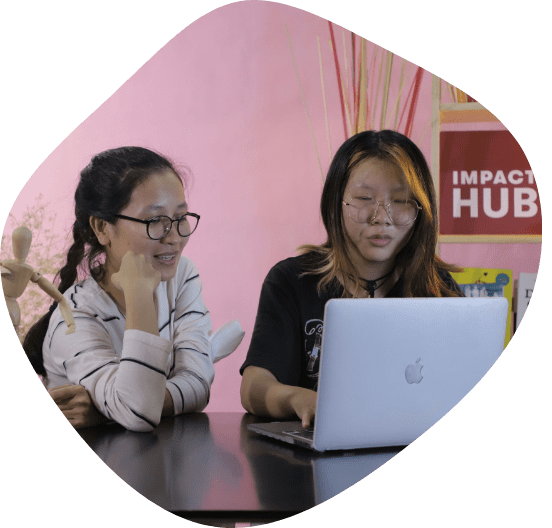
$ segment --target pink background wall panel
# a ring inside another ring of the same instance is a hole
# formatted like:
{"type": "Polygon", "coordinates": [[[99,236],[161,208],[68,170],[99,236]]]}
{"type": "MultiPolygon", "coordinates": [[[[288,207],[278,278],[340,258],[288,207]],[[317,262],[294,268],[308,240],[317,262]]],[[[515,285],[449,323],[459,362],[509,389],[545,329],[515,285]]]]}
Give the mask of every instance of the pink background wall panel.
{"type": "MultiPolygon", "coordinates": [[[[240,411],[238,368],[244,360],[253,327],[261,284],[272,264],[295,253],[296,246],[309,242],[321,242],[325,239],[318,209],[323,178],[331,159],[327,144],[317,42],[320,37],[332,155],[345,138],[333,58],[328,42],[330,36],[327,21],[306,12],[279,4],[263,2],[245,2],[226,5],[201,18],[179,33],[58,146],[37,170],[16,200],[12,212],[17,218],[40,192],[58,213],[58,229],[68,233],[72,216],[72,198],[79,172],[96,152],[122,145],[140,145],[158,150],[192,171],[188,195],[191,210],[202,215],[201,223],[184,252],[197,264],[204,284],[204,296],[215,327],[237,317],[247,334],[237,351],[216,366],[216,375],[208,411],[240,411]],[[320,167],[311,136],[286,32],[287,25],[320,160],[320,167]]],[[[517,245],[443,245],[442,257],[463,266],[512,268],[515,278],[520,271],[537,271],[541,244],[517,245]]],[[[413,135],[429,161],[430,155],[431,76],[426,71],[423,78],[413,135]]],[[[343,30],[334,26],[341,64],[343,30]]],[[[394,79],[400,74],[400,58],[395,56],[394,79]]],[[[390,101],[394,101],[396,89],[391,90],[390,101]]],[[[410,65],[411,75],[417,69],[410,65]]]]}
{"type": "Polygon", "coordinates": [[[485,244],[473,243],[471,244],[441,244],[440,256],[446,261],[450,262],[454,262],[466,267],[475,267],[505,269],[512,269],[514,272],[514,279],[516,279],[520,272],[534,273],[538,272],[541,249],[541,244],[533,243],[504,244],[500,243],[494,244],[485,244]]]}

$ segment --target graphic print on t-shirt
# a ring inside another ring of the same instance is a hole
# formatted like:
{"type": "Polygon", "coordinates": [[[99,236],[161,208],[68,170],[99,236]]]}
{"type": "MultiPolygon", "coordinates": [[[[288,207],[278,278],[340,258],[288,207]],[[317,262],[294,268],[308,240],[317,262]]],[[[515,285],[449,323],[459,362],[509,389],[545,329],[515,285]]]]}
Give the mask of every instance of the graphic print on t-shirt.
{"type": "Polygon", "coordinates": [[[313,390],[317,390],[322,337],[323,325],[323,321],[319,319],[313,319],[306,322],[304,332],[305,330],[305,336],[306,366],[306,375],[309,382],[309,387],[313,390]]]}

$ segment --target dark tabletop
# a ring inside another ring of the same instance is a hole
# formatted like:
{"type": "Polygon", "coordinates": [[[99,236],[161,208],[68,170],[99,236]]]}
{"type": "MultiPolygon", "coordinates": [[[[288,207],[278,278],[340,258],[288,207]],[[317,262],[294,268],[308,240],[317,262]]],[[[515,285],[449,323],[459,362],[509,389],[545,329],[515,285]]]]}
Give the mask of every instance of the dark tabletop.
{"type": "Polygon", "coordinates": [[[308,509],[334,496],[363,478],[393,457],[401,448],[372,449],[319,453],[260,436],[247,430],[247,424],[265,420],[243,413],[198,413],[163,419],[155,431],[148,433],[131,432],[116,424],[108,424],[78,431],[82,438],[111,469],[138,492],[159,506],[173,513],[192,520],[222,526],[225,520],[239,521],[278,520],[308,509]]]}

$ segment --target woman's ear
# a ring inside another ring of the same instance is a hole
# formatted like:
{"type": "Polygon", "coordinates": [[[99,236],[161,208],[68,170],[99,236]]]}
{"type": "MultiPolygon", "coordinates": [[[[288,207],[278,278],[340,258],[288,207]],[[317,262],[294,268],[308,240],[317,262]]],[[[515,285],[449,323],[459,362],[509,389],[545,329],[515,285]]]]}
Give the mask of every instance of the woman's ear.
{"type": "Polygon", "coordinates": [[[90,225],[96,236],[99,242],[103,246],[107,246],[110,244],[110,240],[108,224],[105,220],[92,216],[89,219],[90,225]]]}

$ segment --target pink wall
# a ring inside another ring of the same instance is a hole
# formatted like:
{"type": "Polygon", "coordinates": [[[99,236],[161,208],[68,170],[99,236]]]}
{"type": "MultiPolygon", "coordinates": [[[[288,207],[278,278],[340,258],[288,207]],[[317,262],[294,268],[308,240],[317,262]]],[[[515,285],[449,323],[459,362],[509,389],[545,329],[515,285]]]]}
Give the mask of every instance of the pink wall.
{"type": "MultiPolygon", "coordinates": [[[[225,6],[194,22],[165,46],[56,148],[30,179],[11,210],[16,217],[39,192],[58,212],[59,229],[70,229],[72,196],[79,172],[96,152],[128,143],[153,148],[190,167],[193,177],[189,195],[190,209],[203,215],[200,226],[185,252],[197,265],[203,280],[205,300],[211,312],[215,328],[232,318],[238,318],[247,334],[242,344],[232,356],[217,365],[209,411],[240,411],[238,369],[244,359],[252,332],[261,283],[272,264],[293,254],[298,244],[322,241],[324,237],[318,210],[322,182],[286,34],[286,25],[290,35],[324,174],[331,159],[327,148],[316,36],[320,36],[332,153],[344,139],[333,58],[328,44],[328,22],[309,13],[279,4],[260,2],[244,2],[225,6]]],[[[443,258],[461,265],[512,268],[516,271],[537,271],[541,246],[443,245],[443,258]]],[[[413,135],[429,160],[430,154],[430,75],[425,72],[413,135]]],[[[398,85],[401,58],[395,57],[394,86],[398,85]]],[[[335,28],[342,68],[342,30],[335,28]]],[[[395,101],[396,87],[390,93],[390,101],[395,101]]],[[[417,68],[411,65],[410,79],[417,68]]]]}

